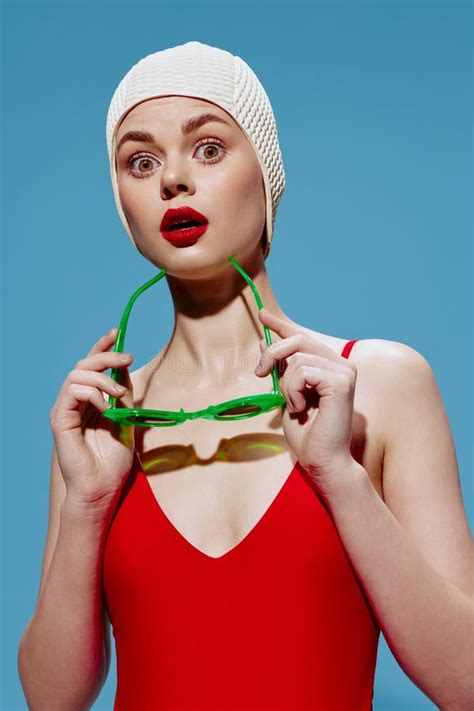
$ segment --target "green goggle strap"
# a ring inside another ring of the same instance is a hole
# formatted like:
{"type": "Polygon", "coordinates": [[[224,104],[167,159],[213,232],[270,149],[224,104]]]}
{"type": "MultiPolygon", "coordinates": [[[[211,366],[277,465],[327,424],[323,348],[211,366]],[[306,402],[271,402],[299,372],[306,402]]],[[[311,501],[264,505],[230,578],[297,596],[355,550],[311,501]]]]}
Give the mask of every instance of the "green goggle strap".
{"type": "MultiPolygon", "coordinates": [[[[131,310],[136,300],[141,294],[163,278],[166,274],[166,269],[161,269],[159,273],[137,289],[130,298],[123,312],[119,326],[118,332],[114,348],[114,352],[123,352],[126,331],[131,310]]],[[[263,308],[263,304],[259,294],[253,282],[243,269],[238,264],[233,256],[229,256],[229,260],[237,271],[238,271],[248,284],[251,289],[257,303],[259,310],[263,308]]],[[[271,372],[274,392],[280,393],[278,377],[274,367],[271,372]]],[[[272,341],[269,328],[263,324],[265,339],[267,345],[271,345],[272,341]]],[[[111,372],[111,376],[114,381],[119,383],[120,373],[120,368],[113,368],[111,372]]],[[[109,403],[115,406],[116,398],[109,396],[109,403]]]]}

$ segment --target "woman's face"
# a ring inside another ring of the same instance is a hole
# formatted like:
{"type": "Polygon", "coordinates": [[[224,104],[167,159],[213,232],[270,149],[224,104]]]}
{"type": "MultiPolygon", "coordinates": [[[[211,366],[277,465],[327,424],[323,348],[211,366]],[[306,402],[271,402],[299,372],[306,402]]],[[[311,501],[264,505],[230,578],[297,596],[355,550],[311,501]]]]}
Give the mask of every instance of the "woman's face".
{"type": "Polygon", "coordinates": [[[260,166],[253,148],[233,118],[218,106],[206,101],[189,97],[169,96],[144,101],[129,112],[118,128],[115,142],[118,186],[122,207],[140,252],[153,263],[166,268],[170,275],[186,277],[212,275],[219,266],[228,265],[228,257],[232,254],[238,260],[254,254],[262,255],[261,241],[265,224],[265,192],[260,166]],[[160,224],[167,209],[188,206],[203,214],[209,222],[206,232],[198,241],[188,247],[176,246],[165,239],[160,232],[160,224]],[[186,122],[203,114],[211,114],[222,121],[208,121],[183,135],[181,127],[186,122]],[[134,139],[120,142],[131,130],[151,133],[152,142],[134,139]]]}

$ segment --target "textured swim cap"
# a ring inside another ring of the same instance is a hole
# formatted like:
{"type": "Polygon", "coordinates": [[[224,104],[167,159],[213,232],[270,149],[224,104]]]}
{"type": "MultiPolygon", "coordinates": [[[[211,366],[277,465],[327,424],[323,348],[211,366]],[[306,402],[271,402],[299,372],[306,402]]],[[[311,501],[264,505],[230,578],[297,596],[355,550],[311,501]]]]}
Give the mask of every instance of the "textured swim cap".
{"type": "Polygon", "coordinates": [[[145,100],[161,96],[176,95],[198,98],[212,102],[230,114],[244,132],[254,149],[258,158],[264,181],[266,201],[265,246],[265,259],[270,251],[277,208],[285,186],[285,176],[274,114],[266,92],[252,69],[240,58],[225,50],[196,41],[191,41],[184,44],[162,50],[146,56],[132,67],[117,86],[110,103],[106,124],[106,135],[114,197],[121,220],[132,242],[136,246],[134,238],[120,202],[117,181],[115,153],[115,138],[117,129],[126,114],[135,106],[145,100]]]}

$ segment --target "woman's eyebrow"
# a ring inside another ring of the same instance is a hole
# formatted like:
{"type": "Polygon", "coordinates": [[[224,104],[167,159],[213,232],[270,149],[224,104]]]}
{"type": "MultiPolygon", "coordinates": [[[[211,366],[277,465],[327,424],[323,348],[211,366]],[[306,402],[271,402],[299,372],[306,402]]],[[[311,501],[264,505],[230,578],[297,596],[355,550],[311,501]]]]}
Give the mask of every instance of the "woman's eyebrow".
{"type": "MultiPolygon", "coordinates": [[[[217,115],[210,113],[202,113],[184,121],[181,127],[182,136],[185,136],[196,130],[202,126],[210,122],[218,122],[226,125],[230,127],[230,123],[229,123],[217,115]]],[[[117,153],[125,143],[129,141],[149,143],[155,143],[155,139],[151,133],[147,131],[137,130],[133,130],[124,134],[120,140],[117,147],[117,153]]]]}

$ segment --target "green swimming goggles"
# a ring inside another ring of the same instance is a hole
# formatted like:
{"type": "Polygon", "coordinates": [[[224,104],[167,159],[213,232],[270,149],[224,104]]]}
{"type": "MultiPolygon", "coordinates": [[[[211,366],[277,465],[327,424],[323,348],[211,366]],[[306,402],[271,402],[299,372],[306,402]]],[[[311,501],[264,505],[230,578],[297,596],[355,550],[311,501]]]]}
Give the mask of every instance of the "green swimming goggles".
{"type": "MultiPolygon", "coordinates": [[[[101,413],[104,417],[123,424],[149,427],[177,425],[186,421],[201,418],[222,421],[246,419],[285,405],[286,401],[279,388],[278,376],[275,365],[271,372],[273,384],[273,392],[246,396],[211,405],[205,409],[187,412],[183,409],[176,411],[116,407],[116,398],[110,395],[108,401],[111,407],[101,413]]],[[[166,273],[164,268],[159,273],[140,287],[133,293],[126,306],[122,315],[114,348],[114,352],[123,352],[127,324],[132,307],[137,298],[147,289],[162,279],[166,273]]],[[[236,261],[234,257],[230,255],[229,260],[234,267],[248,283],[255,298],[259,310],[263,308],[262,302],[254,283],[236,261]]],[[[272,342],[269,328],[263,325],[266,344],[271,346],[272,342]]],[[[112,368],[111,377],[115,382],[119,382],[120,368],[112,368]]]]}

